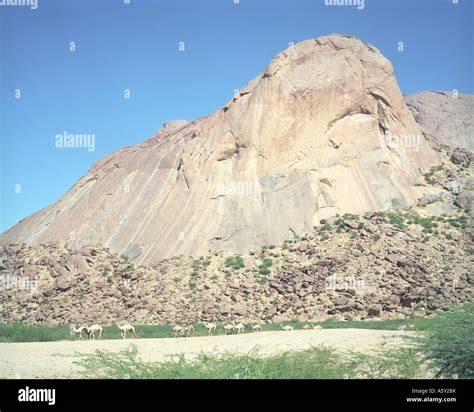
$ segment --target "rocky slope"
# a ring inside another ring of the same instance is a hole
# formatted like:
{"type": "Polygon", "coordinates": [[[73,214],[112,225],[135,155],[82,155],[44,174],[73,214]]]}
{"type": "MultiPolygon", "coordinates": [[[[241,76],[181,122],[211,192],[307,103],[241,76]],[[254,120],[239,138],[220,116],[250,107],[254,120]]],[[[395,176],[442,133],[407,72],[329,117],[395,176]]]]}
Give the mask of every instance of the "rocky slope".
{"type": "Polygon", "coordinates": [[[425,196],[419,200],[427,206],[426,211],[436,214],[446,213],[450,214],[458,208],[470,210],[471,219],[474,215],[474,181],[472,177],[472,162],[474,158],[474,95],[455,94],[451,92],[422,92],[407,97],[406,101],[416,120],[432,147],[441,154],[442,163],[432,168],[427,175],[429,184],[442,188],[442,192],[425,196]]]}
{"type": "MultiPolygon", "coordinates": [[[[102,246],[93,245],[74,251],[57,242],[33,247],[24,245],[7,245],[0,248],[0,318],[6,322],[19,321],[51,325],[90,322],[105,324],[123,321],[145,324],[228,319],[251,321],[278,322],[285,320],[321,320],[331,316],[343,319],[364,319],[370,317],[393,319],[411,316],[425,316],[454,304],[472,301],[474,236],[470,221],[468,208],[454,205],[451,215],[432,215],[430,207],[447,199],[432,199],[411,210],[347,215],[322,220],[319,227],[302,237],[295,236],[278,245],[268,245],[246,254],[237,255],[227,252],[218,252],[195,258],[179,256],[144,266],[136,266],[102,246]]],[[[425,185],[444,184],[445,176],[458,176],[457,181],[472,181],[472,168],[446,161],[442,166],[432,170],[425,176],[425,185]]]]}
{"type": "Polygon", "coordinates": [[[447,309],[450,304],[472,300],[473,274],[472,239],[455,225],[465,225],[463,218],[438,219],[415,222],[413,215],[371,214],[362,217],[346,216],[323,226],[324,230],[305,237],[255,251],[251,254],[238,256],[221,253],[200,258],[176,257],[151,265],[135,267],[102,247],[92,246],[76,252],[69,251],[58,244],[51,243],[32,248],[25,246],[3,246],[2,251],[2,275],[8,273],[17,278],[16,282],[37,279],[36,289],[4,290],[0,293],[1,319],[6,322],[21,321],[51,325],[88,322],[112,324],[116,321],[140,323],[173,323],[179,321],[221,321],[225,319],[272,322],[295,319],[306,320],[319,320],[334,316],[345,319],[364,319],[370,317],[393,319],[411,316],[424,316],[437,310],[447,309]],[[433,225],[431,235],[423,231],[423,226],[433,225]]]}
{"type": "Polygon", "coordinates": [[[26,243],[31,246],[57,240],[75,249],[89,244],[100,243],[140,264],[155,262],[162,258],[179,255],[198,255],[217,250],[245,252],[265,244],[280,243],[290,236],[311,232],[321,219],[344,213],[360,213],[415,205],[419,198],[432,193],[430,188],[420,184],[422,171],[437,163],[439,155],[430,148],[407,107],[398,87],[391,64],[376,48],[350,36],[333,35],[301,42],[277,55],[263,72],[248,84],[220,110],[209,116],[191,122],[181,121],[168,123],[152,138],[138,145],[123,149],[99,161],[56,203],[23,220],[0,237],[2,243],[26,243]]]}

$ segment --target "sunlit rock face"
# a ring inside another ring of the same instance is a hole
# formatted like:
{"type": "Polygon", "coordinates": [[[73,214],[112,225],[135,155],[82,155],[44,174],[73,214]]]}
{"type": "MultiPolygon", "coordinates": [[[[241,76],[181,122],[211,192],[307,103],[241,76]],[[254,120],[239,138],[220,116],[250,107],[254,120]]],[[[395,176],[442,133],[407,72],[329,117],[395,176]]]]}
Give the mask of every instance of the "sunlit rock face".
{"type": "Polygon", "coordinates": [[[57,202],[23,220],[1,236],[2,243],[9,242],[35,244],[48,241],[66,242],[74,249],[90,243],[101,243],[139,263],[147,263],[175,255],[200,255],[212,250],[246,251],[261,245],[279,243],[293,234],[308,232],[324,218],[339,213],[372,211],[413,205],[428,189],[420,185],[421,172],[437,162],[437,155],[427,143],[406,104],[397,84],[391,63],[374,47],[350,36],[332,35],[301,42],[278,54],[261,74],[249,83],[217,112],[191,122],[182,121],[168,122],[153,138],[132,147],[127,147],[100,160],[57,202]]]}

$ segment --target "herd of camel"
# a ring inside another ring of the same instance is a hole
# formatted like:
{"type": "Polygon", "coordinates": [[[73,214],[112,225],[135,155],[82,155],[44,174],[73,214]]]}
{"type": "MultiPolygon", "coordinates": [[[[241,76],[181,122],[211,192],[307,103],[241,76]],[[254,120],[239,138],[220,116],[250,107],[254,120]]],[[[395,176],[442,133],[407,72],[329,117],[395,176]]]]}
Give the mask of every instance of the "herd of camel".
{"type": "MultiPolygon", "coordinates": [[[[103,327],[96,324],[89,327],[87,325],[83,325],[78,328],[75,327],[75,325],[71,325],[70,328],[71,334],[78,334],[80,340],[84,340],[84,335],[86,335],[89,340],[95,340],[97,334],[97,339],[101,339],[103,332],[103,327]]],[[[123,339],[126,339],[127,333],[132,334],[137,338],[137,335],[133,326],[129,324],[122,325],[116,324],[116,325],[120,330],[121,335],[123,339]]]]}
{"type": "MultiPolygon", "coordinates": [[[[71,334],[78,334],[80,340],[84,340],[84,335],[90,340],[100,339],[103,335],[103,327],[96,324],[91,326],[83,325],[77,328],[74,324],[70,326],[71,334]]],[[[175,325],[172,329],[176,338],[181,337],[191,337],[195,329],[193,324],[187,324],[183,325],[175,325]]],[[[222,326],[226,335],[231,334],[239,334],[245,331],[245,326],[241,321],[240,323],[233,322],[229,323],[222,323],[222,326]]],[[[136,339],[137,335],[134,326],[130,324],[121,325],[117,323],[116,325],[120,330],[121,337],[125,339],[132,334],[136,339]]],[[[218,325],[212,322],[204,322],[203,324],[207,330],[209,335],[215,335],[218,325]]],[[[303,326],[303,330],[322,329],[320,325],[312,325],[308,324],[303,326]]],[[[252,331],[257,332],[262,331],[262,325],[256,324],[251,326],[252,331]]],[[[294,326],[280,324],[281,328],[286,331],[290,331],[294,330],[294,326]]]]}

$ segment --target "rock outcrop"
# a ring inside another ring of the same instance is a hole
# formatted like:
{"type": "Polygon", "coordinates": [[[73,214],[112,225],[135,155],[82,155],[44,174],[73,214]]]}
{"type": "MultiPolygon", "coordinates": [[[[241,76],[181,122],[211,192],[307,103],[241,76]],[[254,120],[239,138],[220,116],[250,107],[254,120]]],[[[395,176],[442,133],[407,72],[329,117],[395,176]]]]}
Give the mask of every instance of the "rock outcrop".
{"type": "Polygon", "coordinates": [[[446,146],[452,148],[459,148],[474,151],[474,95],[460,94],[449,92],[421,92],[407,97],[406,101],[412,112],[416,120],[420,125],[425,135],[432,139],[435,144],[446,146]]]}
{"type": "Polygon", "coordinates": [[[60,241],[75,249],[87,244],[100,243],[138,263],[151,263],[168,256],[204,254],[210,250],[247,251],[265,244],[281,243],[291,234],[310,233],[321,219],[346,212],[359,213],[414,205],[420,197],[429,193],[429,188],[419,185],[422,172],[437,162],[438,154],[430,148],[413,118],[398,87],[391,64],[376,48],[350,36],[334,35],[301,42],[278,54],[265,70],[214,114],[191,122],[181,121],[168,123],[152,138],[135,146],[123,149],[99,161],[57,202],[25,219],[1,235],[0,241],[35,245],[51,241],[60,241]]]}

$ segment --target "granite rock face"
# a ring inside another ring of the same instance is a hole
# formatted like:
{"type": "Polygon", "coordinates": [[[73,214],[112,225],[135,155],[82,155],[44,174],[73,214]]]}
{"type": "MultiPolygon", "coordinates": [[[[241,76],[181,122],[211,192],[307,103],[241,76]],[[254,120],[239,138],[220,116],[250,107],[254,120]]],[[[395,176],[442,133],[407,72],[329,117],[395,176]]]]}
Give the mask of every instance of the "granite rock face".
{"type": "Polygon", "coordinates": [[[437,144],[447,146],[453,148],[459,148],[474,151],[474,95],[460,94],[456,95],[451,92],[421,92],[407,97],[406,101],[412,112],[416,120],[420,125],[424,133],[432,139],[437,144]]]}
{"type": "Polygon", "coordinates": [[[1,235],[0,243],[24,243],[32,245],[53,241],[66,242],[73,250],[87,244],[100,243],[140,264],[147,264],[169,256],[202,254],[212,250],[244,252],[262,245],[282,243],[291,234],[309,233],[321,220],[337,214],[376,211],[415,205],[419,198],[430,193],[430,188],[419,185],[423,172],[438,162],[438,154],[429,146],[406,104],[397,84],[391,63],[374,47],[350,36],[332,35],[301,42],[278,54],[264,71],[244,87],[221,109],[211,115],[191,122],[179,121],[166,123],[154,137],[134,146],[125,148],[100,160],[57,202],[25,219],[1,235]]]}

